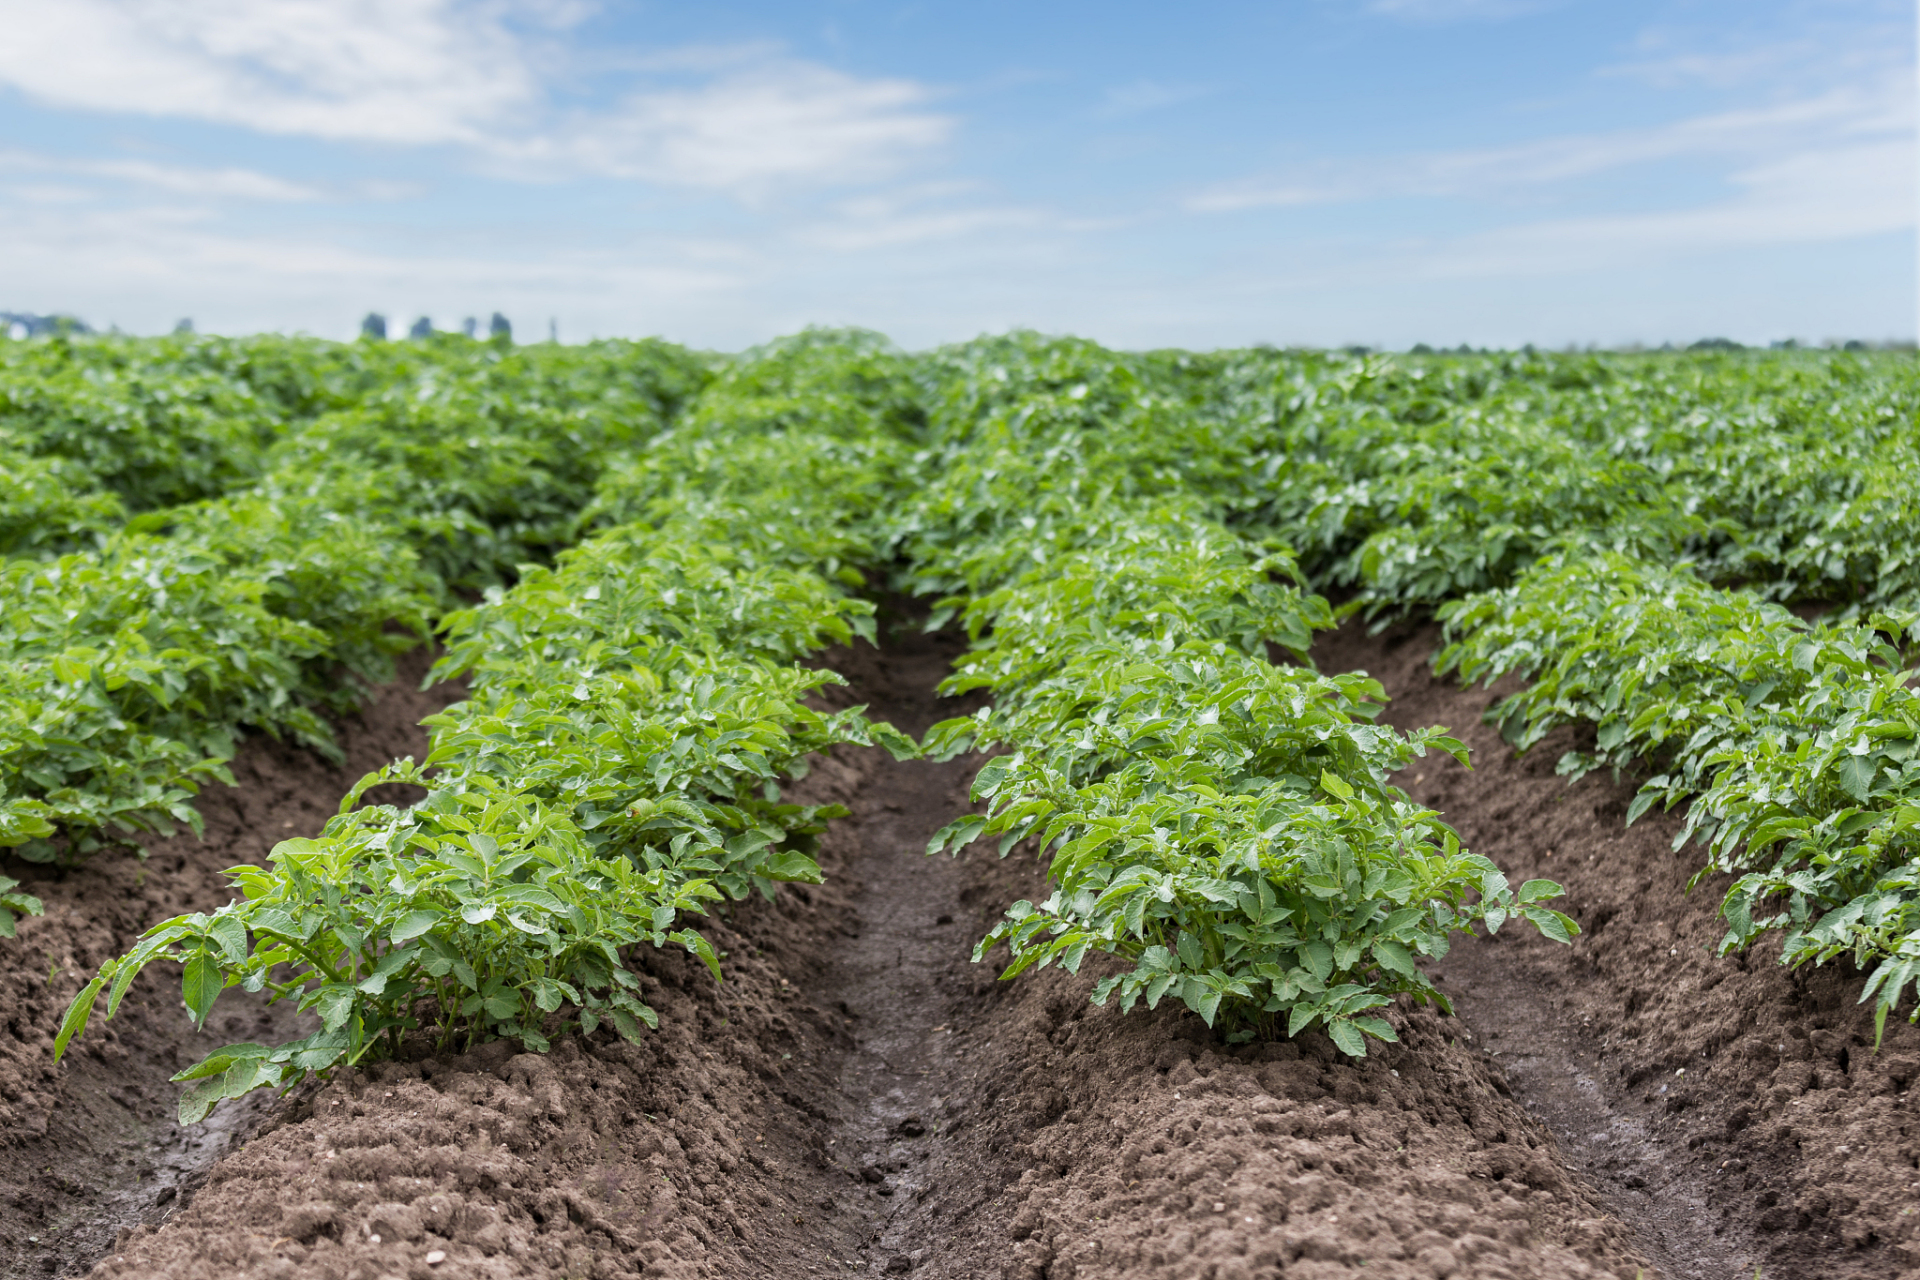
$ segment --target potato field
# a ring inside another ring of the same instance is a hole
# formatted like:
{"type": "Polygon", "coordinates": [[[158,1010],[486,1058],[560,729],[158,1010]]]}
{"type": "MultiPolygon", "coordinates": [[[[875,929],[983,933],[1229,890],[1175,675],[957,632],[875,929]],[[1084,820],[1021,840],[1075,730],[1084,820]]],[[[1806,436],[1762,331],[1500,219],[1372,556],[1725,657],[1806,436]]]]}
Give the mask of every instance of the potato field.
{"type": "Polygon", "coordinates": [[[1910,353],[1825,350],[1364,355],[1292,350],[1134,353],[1020,332],[910,355],[869,332],[811,330],[732,357],[650,342],[44,336],[0,343],[0,1265],[5,1277],[930,1277],[942,1280],[1920,1277],[1920,688],[1920,369],[1910,353]]]}

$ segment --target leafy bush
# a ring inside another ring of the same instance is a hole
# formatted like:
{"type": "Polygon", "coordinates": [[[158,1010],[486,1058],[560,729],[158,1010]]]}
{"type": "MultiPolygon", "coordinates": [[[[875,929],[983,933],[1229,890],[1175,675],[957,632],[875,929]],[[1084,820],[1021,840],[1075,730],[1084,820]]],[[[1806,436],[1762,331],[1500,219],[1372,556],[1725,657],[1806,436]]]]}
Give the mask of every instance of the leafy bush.
{"type": "Polygon", "coordinates": [[[64,554],[96,541],[125,521],[125,507],[114,493],[94,488],[88,475],[66,459],[31,457],[0,442],[0,556],[64,554]]]}
{"type": "Polygon", "coordinates": [[[183,1002],[198,1026],[204,1024],[222,990],[235,985],[317,1013],[321,1029],[288,1045],[228,1045],[174,1077],[194,1082],[179,1102],[180,1123],[196,1123],[218,1102],[263,1087],[286,1087],[379,1050],[398,1051],[404,1034],[425,1027],[441,1050],[503,1035],[544,1051],[552,1033],[607,1024],[632,1040],[656,1021],[620,951],[636,943],[684,945],[718,974],[718,958],[701,934],[675,924],[717,893],[703,880],[594,855],[577,825],[530,796],[480,776],[450,787],[404,764],[371,774],[354,789],[319,838],[283,841],[270,853],[271,868],[240,866],[228,872],[244,896],[216,912],[178,916],[151,928],[125,957],[104,964],[71,1005],[56,1040],[56,1057],[87,1025],[103,991],[109,1019],[138,972],[159,958],[182,963],[183,1002]],[[353,808],[367,787],[404,780],[433,787],[419,806],[353,808]]]}
{"type": "Polygon", "coordinates": [[[1340,360],[1300,353],[1247,353],[1226,365],[1220,396],[1230,436],[1244,442],[1248,465],[1205,490],[1238,525],[1282,538],[1299,550],[1312,582],[1356,588],[1369,614],[1390,616],[1509,582],[1537,556],[1555,550],[1622,551],[1655,559],[1689,558],[1714,582],[1761,586],[1772,598],[1816,598],[1868,610],[1920,602],[1905,536],[1918,514],[1896,480],[1913,463],[1910,425],[1920,408],[1920,384],[1911,362],[1824,352],[1561,356],[1533,353],[1340,360]]]}
{"type": "Polygon", "coordinates": [[[921,458],[922,495],[895,522],[920,591],[968,591],[944,604],[963,611],[973,645],[943,690],[993,689],[992,707],[934,727],[926,744],[937,755],[1001,747],[973,784],[986,812],[957,819],[931,841],[930,853],[997,834],[1002,855],[1027,836],[1049,857],[1053,894],[1039,906],[1023,901],[976,947],[976,959],[1003,941],[1013,954],[1004,976],[1055,961],[1074,971],[1091,950],[1115,954],[1134,966],[1097,986],[1096,1001],[1175,998],[1235,1039],[1324,1028],[1345,1053],[1364,1054],[1366,1036],[1394,1036],[1374,1011],[1402,992],[1442,1001],[1414,960],[1444,954],[1450,933],[1522,915],[1563,941],[1575,926],[1541,903],[1559,889],[1538,881],[1514,895],[1491,862],[1463,852],[1454,833],[1387,783],[1388,774],[1429,749],[1465,752],[1439,729],[1404,736],[1372,723],[1383,695],[1377,682],[1269,662],[1269,644],[1303,661],[1314,629],[1333,625],[1326,601],[1300,594],[1298,568],[1283,548],[1254,545],[1207,518],[1201,493],[1232,470],[1245,440],[1213,426],[1176,370],[1029,339],[1022,382],[1001,343],[985,379],[971,359],[954,358],[963,386],[936,399],[935,438],[921,458]]]}
{"type": "Polygon", "coordinates": [[[216,505],[184,517],[202,536],[161,537],[137,531],[115,534],[99,551],[0,565],[0,589],[12,606],[0,623],[0,767],[0,846],[15,846],[30,861],[83,855],[98,847],[100,831],[169,833],[174,821],[200,826],[189,800],[208,779],[232,782],[224,766],[242,724],[286,735],[335,756],[330,730],[313,708],[348,705],[353,687],[340,679],[342,664],[368,682],[391,677],[391,653],[413,641],[387,629],[396,621],[425,629],[425,601],[404,549],[357,525],[321,512],[216,505]],[[47,839],[62,831],[71,838],[62,850],[47,839]]]}
{"type": "Polygon", "coordinates": [[[53,452],[0,489],[0,535],[24,527],[30,550],[51,551],[90,532],[96,548],[45,564],[10,563],[3,581],[17,611],[0,629],[0,843],[39,859],[90,853],[106,832],[168,832],[175,821],[198,826],[191,799],[208,779],[229,781],[224,765],[243,726],[289,736],[329,756],[335,753],[321,710],[349,711],[368,686],[392,679],[392,656],[426,634],[449,584],[492,581],[567,541],[610,450],[646,437],[705,377],[689,355],[665,344],[611,344],[514,356],[481,344],[450,342],[402,358],[317,343],[192,341],[35,344],[0,369],[0,386],[69,396],[29,441],[53,452]],[[112,456],[135,467],[144,441],[179,466],[141,471],[137,506],[156,506],[109,533],[121,510],[107,491],[59,502],[49,483],[83,475],[82,464],[58,455],[80,388],[125,388],[168,371],[181,388],[224,386],[246,399],[251,380],[273,384],[270,408],[282,414],[337,410],[303,426],[269,412],[243,441],[199,430],[177,414],[112,456]],[[259,483],[209,502],[160,505],[264,471],[259,483]],[[245,446],[249,453],[189,484],[190,461],[245,446]]]}
{"type": "Polygon", "coordinates": [[[1391,1026],[1370,1013],[1401,992],[1446,1003],[1414,961],[1446,954],[1449,933],[1521,915],[1564,942],[1578,927],[1540,903],[1560,890],[1546,881],[1529,882],[1516,897],[1491,861],[1462,852],[1454,832],[1387,783],[1387,775],[1434,748],[1465,758],[1465,748],[1436,729],[1405,735],[1372,724],[1383,695],[1377,682],[1267,662],[1265,642],[1305,651],[1312,625],[1330,625],[1326,604],[1267,581],[1268,572],[1294,573],[1285,557],[1251,558],[1217,525],[1113,519],[1106,543],[1060,557],[967,606],[975,645],[945,690],[991,685],[997,700],[991,711],[935,726],[928,745],[947,755],[964,746],[1010,748],[981,768],[972,792],[987,812],[957,820],[933,839],[929,851],[999,834],[1003,853],[1029,834],[1049,853],[1053,894],[1044,904],[1018,903],[975,952],[1006,942],[1014,957],[1004,976],[1057,960],[1072,972],[1090,949],[1120,955],[1135,967],[1098,985],[1096,1003],[1118,993],[1125,1007],[1171,995],[1236,1039],[1323,1027],[1345,1053],[1363,1055],[1365,1035],[1393,1039],[1391,1026]]]}
{"type": "Polygon", "coordinates": [[[280,419],[241,381],[181,367],[164,359],[151,360],[152,348],[107,339],[93,340],[62,337],[26,344],[0,367],[0,428],[34,455],[65,459],[92,481],[87,487],[109,489],[131,510],[144,510],[214,497],[247,483],[259,473],[264,454],[280,428],[280,419]]]}
{"type": "MultiPolygon", "coordinates": [[[[790,527],[806,547],[808,521],[787,525],[769,473],[723,500],[707,494],[685,513],[658,508],[659,524],[612,528],[443,621],[449,645],[435,675],[468,675],[473,697],[428,720],[434,746],[424,766],[400,765],[365,778],[318,839],[278,845],[270,869],[234,868],[245,899],[210,915],[184,916],[152,929],[129,955],[104,967],[71,1006],[55,1052],[83,1031],[102,992],[111,1016],[133,975],[157,957],[181,961],[187,1009],[202,1022],[223,987],[237,984],[318,1011],[322,1030],[289,1045],[229,1045],[184,1072],[183,1118],[197,1119],[220,1100],[400,1050],[409,1031],[430,1030],[439,1046],[505,1035],[541,1051],[554,1033],[608,1023],[630,1038],[651,1021],[623,948],[674,943],[698,953],[718,975],[718,957],[682,919],[711,900],[772,891],[777,881],[819,881],[813,840],[844,808],[781,803],[780,782],[804,773],[806,756],[842,743],[880,743],[912,755],[912,740],[854,708],[827,715],[802,700],[841,677],[793,661],[825,644],[872,636],[873,606],[844,592],[860,575],[842,564],[838,584],[798,566],[782,540],[790,527]],[[395,779],[428,787],[428,799],[410,810],[353,807],[368,788],[395,779]],[[738,548],[714,541],[714,511],[725,509],[745,538],[738,548]]],[[[811,514],[827,527],[854,520],[858,496],[821,490],[806,494],[811,514]]]]}
{"type": "Polygon", "coordinates": [[[1744,949],[1769,930],[1783,930],[1785,963],[1823,962],[1847,952],[1860,967],[1877,966],[1866,987],[1882,1021],[1920,970],[1920,861],[1920,702],[1901,643],[1920,638],[1920,614],[1878,615],[1868,624],[1806,622],[1752,594],[1710,588],[1689,572],[1612,557],[1549,561],[1509,588],[1444,608],[1451,643],[1436,660],[1437,670],[1484,682],[1517,672],[1532,682],[1488,712],[1510,742],[1525,750],[1562,723],[1594,724],[1597,749],[1564,755],[1558,769],[1575,778],[1596,767],[1623,768],[1644,760],[1654,769],[1629,809],[1629,823],[1652,806],[1692,802],[1675,848],[1696,837],[1707,849],[1707,871],[1736,875],[1721,909],[1730,926],[1721,951],[1744,949]]]}

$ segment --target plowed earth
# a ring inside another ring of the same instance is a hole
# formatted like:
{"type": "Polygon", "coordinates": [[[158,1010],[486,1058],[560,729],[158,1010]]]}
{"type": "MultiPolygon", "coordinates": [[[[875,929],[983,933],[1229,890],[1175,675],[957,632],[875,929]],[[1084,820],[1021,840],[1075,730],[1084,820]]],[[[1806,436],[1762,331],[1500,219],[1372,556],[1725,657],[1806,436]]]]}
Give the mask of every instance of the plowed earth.
{"type": "MultiPolygon", "coordinates": [[[[1086,1002],[1094,974],[1035,973],[1002,985],[970,945],[1011,900],[1045,892],[1032,857],[923,859],[925,837],[963,807],[974,762],[897,764],[878,750],[822,760],[792,794],[853,809],[824,839],[825,886],[791,886],[710,922],[727,981],[670,952],[640,958],[662,1028],[638,1047],[600,1036],[564,1040],[544,1059],[495,1044],[470,1055],[385,1064],[207,1126],[172,1132],[167,1072],[197,1049],[176,1036],[177,997],[157,985],[98,1052],[50,1069],[45,1046],[77,978],[32,967],[58,945],[81,972],[161,913],[223,901],[217,869],[316,825],[359,770],[421,746],[412,723],[429,710],[404,682],[366,714],[392,734],[339,774],[294,754],[237,793],[235,821],[260,842],[210,855],[189,840],[137,870],[103,860],[93,889],[36,884],[53,918],[29,925],[8,983],[11,1142],[0,1233],[8,1275],[147,1276],[384,1276],[779,1277],[865,1273],[1007,1280],[1707,1276],[1897,1276],[1906,1267],[1915,1174],[1908,1091],[1920,1039],[1903,1023],[1874,1056],[1846,974],[1786,975],[1766,957],[1712,958],[1714,885],[1685,894],[1689,863],[1666,850],[1672,824],[1620,825],[1629,789],[1595,777],[1569,789],[1553,773],[1555,743],[1517,762],[1477,718],[1491,695],[1430,680],[1431,630],[1370,638],[1352,628],[1327,638],[1316,657],[1326,669],[1368,668],[1388,683],[1396,724],[1448,723],[1474,745],[1475,772],[1431,760],[1402,779],[1514,875],[1559,878],[1586,933],[1572,949],[1516,936],[1460,947],[1435,967],[1463,1017],[1397,1008],[1401,1043],[1345,1060],[1321,1037],[1230,1050],[1176,1010],[1124,1016],[1086,1002]],[[166,1152],[182,1170],[159,1187],[166,1152]]],[[[825,655],[853,684],[835,695],[913,732],[966,707],[933,696],[958,641],[899,628],[886,647],[825,655]]],[[[214,1017],[258,1018],[260,1010],[224,1001],[214,1017]]]]}
{"type": "Polygon", "coordinates": [[[417,690],[432,658],[419,651],[402,657],[397,680],[370,700],[361,713],[333,725],[345,762],[336,768],[304,750],[261,736],[248,739],[230,766],[239,786],[209,788],[199,799],[205,840],[188,832],[150,843],[146,861],[108,851],[69,871],[0,857],[0,869],[45,903],[45,916],[21,920],[17,939],[0,946],[0,1275],[55,1275],[82,1271],[111,1243],[120,1227],[172,1213],[233,1136],[249,1129],[261,1108],[257,1102],[183,1131],[173,1123],[179,1089],[167,1077],[225,1043],[265,1037],[291,1024],[281,1013],[230,995],[220,1001],[206,1033],[196,1035],[180,1007],[178,966],[158,966],[135,982],[114,1021],[96,1026],[58,1067],[52,1061],[53,1038],[67,1004],[99,964],[125,950],[146,927],[179,913],[215,909],[231,898],[222,870],[240,863],[261,863],[278,840],[316,832],[354,782],[397,756],[423,756],[428,741],[418,722],[463,696],[457,684],[417,690]]]}

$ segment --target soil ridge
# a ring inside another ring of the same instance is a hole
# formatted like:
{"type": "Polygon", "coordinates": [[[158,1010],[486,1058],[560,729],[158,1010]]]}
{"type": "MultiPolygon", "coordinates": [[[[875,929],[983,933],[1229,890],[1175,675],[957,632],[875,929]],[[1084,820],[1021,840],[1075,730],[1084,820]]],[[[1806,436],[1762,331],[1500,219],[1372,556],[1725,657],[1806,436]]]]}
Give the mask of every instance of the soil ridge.
{"type": "Polygon", "coordinates": [[[1762,1274],[1767,1280],[1873,1280],[1920,1275],[1920,1103],[1910,1086],[1920,1075],[1920,1029],[1895,1019],[1875,1054],[1871,1010],[1857,1004],[1861,979],[1842,964],[1791,972],[1778,964],[1777,942],[1724,958],[1715,953],[1726,930],[1716,915],[1727,881],[1709,878],[1689,892],[1698,852],[1672,849],[1682,815],[1653,813],[1624,825],[1637,782],[1595,773],[1570,786],[1554,772],[1559,756],[1580,744],[1577,730],[1563,727],[1524,756],[1515,756],[1481,714],[1514,685],[1472,690],[1434,677],[1428,661],[1441,642],[1434,625],[1405,625],[1371,637],[1357,620],[1321,640],[1313,655],[1323,670],[1368,670],[1392,697],[1382,720],[1401,728],[1444,724],[1470,746],[1473,770],[1431,757],[1397,779],[1415,799],[1441,811],[1471,849],[1492,858],[1512,879],[1549,878],[1568,891],[1560,904],[1584,930],[1569,948],[1510,927],[1491,941],[1463,941],[1431,968],[1484,1057],[1500,1065],[1517,1098],[1552,1128],[1561,1149],[1671,1280],[1762,1274]]]}
{"type": "Polygon", "coordinates": [[[125,951],[146,927],[175,914],[218,908],[233,896],[223,871],[239,863],[260,863],[281,838],[316,833],[354,781],[400,755],[423,758],[429,740],[419,721],[465,696],[462,682],[420,689],[434,654],[423,648],[401,656],[394,682],[371,691],[358,713],[331,721],[344,760],[337,766],[300,747],[257,733],[246,735],[230,765],[237,786],[207,786],[197,800],[205,832],[148,841],[145,860],[109,849],[68,870],[4,857],[0,868],[47,904],[44,917],[22,919],[17,938],[0,945],[0,1007],[6,1010],[5,1034],[0,1034],[0,1277],[72,1274],[93,1264],[125,1226],[164,1219],[189,1199],[210,1165],[267,1112],[269,1100],[257,1097],[192,1127],[174,1124],[179,1089],[168,1077],[223,1044],[275,1035],[296,1036],[297,1015],[231,991],[223,996],[206,1031],[196,1032],[180,1013],[177,968],[157,964],[134,983],[114,1021],[96,1023],[59,1066],[52,1061],[52,1041],[71,997],[100,963],[125,951]]]}

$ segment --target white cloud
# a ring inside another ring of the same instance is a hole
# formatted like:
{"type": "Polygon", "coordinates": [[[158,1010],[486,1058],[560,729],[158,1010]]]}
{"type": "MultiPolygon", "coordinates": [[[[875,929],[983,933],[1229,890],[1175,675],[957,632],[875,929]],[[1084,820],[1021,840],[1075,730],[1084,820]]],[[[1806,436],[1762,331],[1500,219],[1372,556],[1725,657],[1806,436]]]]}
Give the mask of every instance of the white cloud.
{"type": "Polygon", "coordinates": [[[1449,244],[1414,251],[1424,275],[1444,277],[1551,274],[1657,261],[1678,256],[1746,247],[1801,244],[1908,230],[1915,225],[1912,179],[1916,151],[1912,139],[1869,142],[1827,150],[1812,150],[1736,172],[1730,181],[1740,190],[1728,199],[1682,210],[1544,220],[1464,237],[1449,244]]]}
{"type": "Polygon", "coordinates": [[[0,81],[53,106],[198,120],[280,135],[393,144],[457,146],[507,164],[536,163],[544,176],[584,172],[751,194],[776,184],[857,182],[879,175],[945,139],[953,122],[924,108],[930,92],[909,80],[859,78],[761,49],[697,51],[692,59],[657,58],[638,74],[705,75],[698,84],[636,88],[610,108],[562,114],[552,100],[566,77],[566,57],[522,29],[527,22],[562,27],[583,17],[582,5],[563,0],[0,0],[0,81]]]}
{"type": "Polygon", "coordinates": [[[1557,137],[1508,147],[1369,158],[1361,161],[1319,166],[1285,177],[1224,184],[1199,191],[1183,202],[1189,211],[1211,213],[1412,196],[1486,195],[1585,177],[1635,165],[1693,157],[1729,157],[1754,163],[1865,136],[1904,135],[1911,132],[1911,80],[1883,78],[1875,84],[1837,89],[1811,98],[1685,119],[1649,128],[1557,137]]]}
{"type": "Polygon", "coordinates": [[[694,88],[635,93],[611,111],[580,119],[519,149],[521,155],[599,173],[697,187],[752,192],[771,185],[798,181],[840,183],[873,179],[894,170],[905,158],[939,144],[949,135],[951,120],[919,110],[929,95],[920,85],[901,79],[860,79],[809,63],[769,58],[729,72],[694,88]]]}
{"type": "Polygon", "coordinates": [[[7,38],[0,42],[0,79],[53,106],[197,119],[278,134],[403,143],[474,143],[537,101],[538,89],[518,43],[499,18],[484,11],[462,11],[448,0],[66,0],[51,5],[25,0],[0,0],[7,38]]]}
{"type": "Polygon", "coordinates": [[[26,152],[0,152],[0,172],[45,173],[102,179],[204,198],[227,198],[257,201],[284,202],[310,201],[321,198],[323,193],[312,186],[296,183],[256,171],[234,167],[211,168],[165,165],[149,161],[64,159],[26,152]]]}

